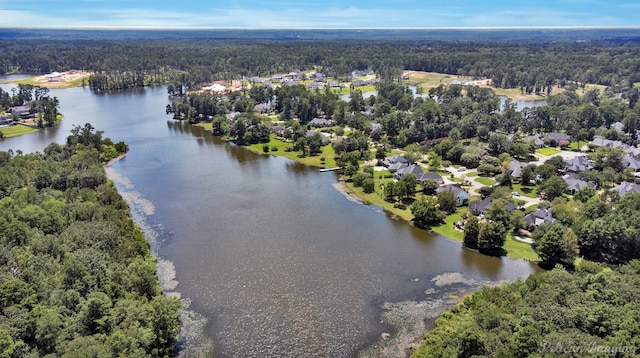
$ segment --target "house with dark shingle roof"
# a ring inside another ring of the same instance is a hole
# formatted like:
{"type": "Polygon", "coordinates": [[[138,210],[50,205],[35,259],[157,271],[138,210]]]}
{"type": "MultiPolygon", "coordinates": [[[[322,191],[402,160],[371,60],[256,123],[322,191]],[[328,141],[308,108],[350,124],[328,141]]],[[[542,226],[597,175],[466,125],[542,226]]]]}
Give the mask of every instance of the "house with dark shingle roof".
{"type": "Polygon", "coordinates": [[[396,154],[386,158],[383,161],[383,165],[387,167],[388,167],[393,164],[400,163],[409,165],[411,161],[402,155],[396,154]]]}
{"type": "Polygon", "coordinates": [[[449,191],[453,193],[455,197],[457,202],[457,206],[462,206],[467,204],[470,198],[469,194],[461,188],[459,184],[447,184],[439,186],[436,190],[436,193],[444,192],[445,191],[449,191]]]}
{"type": "Polygon", "coordinates": [[[333,122],[334,121],[323,118],[315,118],[308,122],[311,126],[318,127],[324,127],[333,125],[333,122]]]}
{"type": "Polygon", "coordinates": [[[327,138],[327,135],[321,132],[317,131],[310,130],[306,132],[306,137],[311,138],[309,137],[313,137],[316,133],[319,133],[322,141],[322,145],[324,145],[329,144],[330,140],[328,136],[327,138]]]}
{"type": "MultiPolygon", "coordinates": [[[[494,199],[492,197],[488,197],[480,201],[474,201],[469,203],[469,210],[473,215],[477,216],[485,213],[485,212],[490,206],[494,199]]],[[[510,212],[517,209],[516,205],[510,202],[507,202],[506,209],[509,213],[510,212]]]]}
{"type": "Polygon", "coordinates": [[[403,177],[408,174],[414,174],[419,182],[429,179],[433,180],[440,184],[444,182],[443,178],[437,173],[433,172],[425,173],[419,165],[413,164],[409,164],[411,165],[404,166],[397,170],[394,174],[394,179],[399,180],[403,177]]]}
{"type": "Polygon", "coordinates": [[[513,178],[518,178],[521,176],[522,164],[518,161],[514,159],[510,162],[509,167],[510,173],[513,178]]]}
{"type": "Polygon", "coordinates": [[[534,226],[538,226],[544,223],[552,223],[556,221],[556,220],[552,215],[551,209],[539,209],[526,215],[525,215],[524,219],[528,226],[530,227],[534,226]]]}
{"type": "Polygon", "coordinates": [[[577,156],[565,162],[565,167],[567,171],[576,173],[590,170],[594,168],[593,164],[590,162],[586,156],[582,155],[583,156],[577,156]]]}
{"type": "Polygon", "coordinates": [[[586,187],[590,187],[594,189],[596,189],[596,185],[592,183],[587,182],[580,179],[575,178],[571,177],[567,177],[563,178],[567,184],[567,193],[568,193],[572,195],[576,194],[578,191],[586,187]]]}
{"type": "Polygon", "coordinates": [[[622,158],[622,163],[625,168],[630,168],[635,171],[640,171],[640,160],[638,160],[633,157],[629,156],[626,156],[622,158]]]}
{"type": "Polygon", "coordinates": [[[525,142],[530,143],[528,142],[533,142],[534,144],[537,148],[541,148],[544,146],[544,142],[538,134],[534,134],[536,135],[527,136],[522,139],[525,142]]]}
{"type": "Polygon", "coordinates": [[[621,184],[611,189],[613,191],[617,192],[621,197],[628,193],[640,193],[640,185],[635,184],[628,182],[622,182],[621,184]]]}

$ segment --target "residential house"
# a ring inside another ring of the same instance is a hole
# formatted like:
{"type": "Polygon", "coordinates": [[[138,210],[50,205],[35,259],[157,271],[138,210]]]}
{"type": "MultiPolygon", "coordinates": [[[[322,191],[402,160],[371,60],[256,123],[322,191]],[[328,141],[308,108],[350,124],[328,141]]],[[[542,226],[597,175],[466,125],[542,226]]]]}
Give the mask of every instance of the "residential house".
{"type": "Polygon", "coordinates": [[[330,140],[327,134],[317,131],[310,130],[306,132],[306,137],[312,137],[316,134],[314,133],[319,133],[321,137],[322,141],[322,145],[325,145],[330,143],[330,140]]]}
{"type": "Polygon", "coordinates": [[[509,165],[509,169],[510,171],[511,177],[516,178],[520,178],[521,175],[522,165],[519,161],[515,160],[512,160],[509,165]]]}
{"type": "Polygon", "coordinates": [[[317,82],[325,82],[326,80],[326,76],[322,73],[319,72],[315,73],[310,76],[311,78],[312,79],[317,82]]]}
{"type": "Polygon", "coordinates": [[[615,122],[610,125],[610,128],[615,129],[618,131],[623,132],[624,132],[625,126],[623,123],[618,121],[619,122],[615,122]]]}
{"type": "Polygon", "coordinates": [[[424,172],[421,167],[415,164],[410,164],[412,165],[404,166],[397,170],[394,175],[394,179],[399,180],[403,177],[408,174],[414,174],[419,182],[429,179],[433,180],[440,184],[444,182],[443,178],[437,173],[433,172],[427,173],[424,172]]]}
{"type": "Polygon", "coordinates": [[[374,71],[369,69],[365,69],[367,70],[356,70],[352,71],[351,76],[353,78],[355,78],[361,76],[366,76],[374,74],[374,71]]]}
{"type": "Polygon", "coordinates": [[[439,186],[436,190],[436,193],[444,192],[445,191],[449,191],[453,193],[455,198],[457,202],[457,206],[462,206],[467,204],[470,198],[469,194],[461,188],[459,184],[447,184],[439,186]]]}
{"type": "Polygon", "coordinates": [[[372,122],[370,123],[371,129],[371,131],[374,131],[378,129],[382,129],[382,127],[383,127],[381,123],[376,122],[372,122]]]}
{"type": "Polygon", "coordinates": [[[34,116],[30,111],[29,107],[23,106],[18,106],[14,107],[10,107],[9,112],[23,119],[30,118],[34,116]]]}
{"type": "Polygon", "coordinates": [[[544,142],[538,134],[534,134],[536,135],[527,136],[523,138],[523,141],[529,143],[529,142],[533,142],[536,148],[541,148],[544,146],[544,142]]]}
{"type": "Polygon", "coordinates": [[[256,76],[254,76],[250,78],[249,81],[253,83],[264,83],[265,80],[263,78],[256,76]]]}
{"type": "Polygon", "coordinates": [[[262,103],[260,104],[256,104],[254,107],[254,111],[260,113],[266,113],[272,110],[273,106],[267,103],[262,103]]]}
{"type": "Polygon", "coordinates": [[[615,141],[602,138],[595,138],[588,144],[595,147],[599,147],[604,146],[611,148],[621,147],[625,149],[629,147],[628,145],[620,141],[615,141]]]}
{"type": "Polygon", "coordinates": [[[335,81],[330,81],[328,84],[330,88],[334,89],[338,89],[342,87],[341,86],[340,83],[339,83],[335,81]]]}
{"type": "MultiPolygon", "coordinates": [[[[469,203],[469,210],[472,214],[477,216],[484,215],[485,211],[489,208],[494,199],[492,197],[488,197],[484,199],[479,201],[474,201],[469,203]]],[[[506,211],[510,212],[517,209],[516,205],[510,202],[508,202],[506,206],[506,211]]]]}
{"type": "Polygon", "coordinates": [[[365,86],[367,85],[367,82],[363,80],[356,80],[352,82],[352,86],[354,87],[365,86]]]}
{"type": "Polygon", "coordinates": [[[263,86],[267,88],[272,89],[272,90],[275,89],[275,85],[270,81],[266,80],[263,83],[262,81],[263,86]]]}
{"type": "Polygon", "coordinates": [[[449,84],[452,85],[468,85],[472,84],[472,82],[468,80],[451,80],[449,84]]]}
{"type": "Polygon", "coordinates": [[[564,179],[567,184],[567,193],[574,195],[580,190],[587,187],[592,187],[590,188],[596,189],[596,185],[592,183],[587,182],[580,179],[569,176],[565,177],[564,178],[564,179]]]}
{"type": "Polygon", "coordinates": [[[629,168],[634,169],[632,170],[636,172],[640,171],[640,160],[635,159],[634,157],[628,156],[624,156],[622,159],[622,163],[625,168],[629,168]]]}
{"type": "Polygon", "coordinates": [[[577,156],[571,159],[566,161],[565,167],[568,172],[572,172],[576,173],[586,171],[593,169],[593,165],[586,156],[582,155],[581,156],[577,156]]]}
{"type": "Polygon", "coordinates": [[[556,221],[556,220],[552,215],[551,209],[539,209],[526,215],[525,215],[524,219],[528,226],[530,227],[534,226],[538,226],[544,223],[552,223],[556,221]]]}
{"type": "Polygon", "coordinates": [[[567,146],[570,144],[570,139],[568,135],[564,133],[552,132],[554,133],[549,133],[541,139],[544,141],[549,141],[553,143],[553,145],[562,146],[560,147],[567,146]]]}
{"type": "Polygon", "coordinates": [[[323,118],[314,118],[308,123],[312,126],[317,127],[325,127],[333,125],[333,122],[334,121],[323,118]]]}
{"type": "Polygon", "coordinates": [[[621,197],[628,193],[640,193],[640,185],[635,184],[627,182],[622,182],[621,184],[611,189],[613,191],[617,192],[621,197]]]}
{"type": "Polygon", "coordinates": [[[397,154],[391,156],[384,159],[383,161],[383,165],[387,167],[388,167],[393,164],[399,163],[407,165],[411,163],[411,161],[405,157],[401,155],[397,154]]]}
{"type": "Polygon", "coordinates": [[[269,129],[271,132],[279,136],[283,136],[285,131],[285,127],[277,125],[273,125],[275,126],[270,126],[269,129]]]}
{"type": "Polygon", "coordinates": [[[324,87],[323,86],[320,82],[312,82],[307,86],[309,86],[311,90],[320,90],[324,87]]]}
{"type": "Polygon", "coordinates": [[[288,86],[294,86],[298,85],[298,81],[293,79],[284,79],[282,82],[283,85],[288,86]]]}

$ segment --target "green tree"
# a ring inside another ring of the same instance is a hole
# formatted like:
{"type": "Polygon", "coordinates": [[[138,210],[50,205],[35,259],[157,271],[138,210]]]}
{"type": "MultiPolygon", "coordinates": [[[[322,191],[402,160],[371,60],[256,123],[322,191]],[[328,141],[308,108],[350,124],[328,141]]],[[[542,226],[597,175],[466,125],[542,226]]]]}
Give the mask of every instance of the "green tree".
{"type": "Polygon", "coordinates": [[[457,201],[455,196],[453,192],[448,190],[438,192],[437,199],[438,199],[439,209],[449,214],[454,213],[457,207],[457,201]]]}
{"type": "Polygon", "coordinates": [[[493,255],[503,255],[504,253],[503,247],[506,240],[506,228],[502,222],[498,221],[490,221],[480,225],[478,240],[478,249],[483,253],[493,255]]]}
{"type": "Polygon", "coordinates": [[[416,176],[412,173],[410,173],[403,176],[400,181],[403,182],[406,188],[407,196],[412,196],[414,195],[416,191],[416,187],[418,183],[416,176]]]}
{"type": "Polygon", "coordinates": [[[410,208],[411,212],[414,217],[413,221],[417,227],[423,228],[427,228],[433,225],[441,223],[445,216],[438,210],[438,204],[437,200],[431,197],[422,197],[411,204],[410,208]]]}
{"type": "Polygon", "coordinates": [[[561,197],[567,189],[568,185],[562,178],[556,175],[553,175],[540,184],[539,190],[545,194],[545,199],[551,201],[557,197],[561,197]]]}
{"type": "Polygon", "coordinates": [[[363,185],[362,185],[364,193],[373,193],[375,190],[375,182],[373,178],[368,178],[363,181],[363,185]]]}
{"type": "Polygon", "coordinates": [[[470,248],[474,248],[474,249],[478,247],[478,241],[480,226],[479,219],[475,216],[472,215],[467,219],[464,230],[463,241],[464,245],[470,248]]]}
{"type": "Polygon", "coordinates": [[[553,223],[546,223],[538,226],[533,233],[533,238],[534,242],[532,245],[533,249],[537,252],[541,260],[540,265],[549,268],[553,267],[557,264],[561,264],[566,267],[573,267],[573,262],[578,254],[577,238],[573,231],[569,231],[562,226],[562,224],[557,222],[553,223]]]}

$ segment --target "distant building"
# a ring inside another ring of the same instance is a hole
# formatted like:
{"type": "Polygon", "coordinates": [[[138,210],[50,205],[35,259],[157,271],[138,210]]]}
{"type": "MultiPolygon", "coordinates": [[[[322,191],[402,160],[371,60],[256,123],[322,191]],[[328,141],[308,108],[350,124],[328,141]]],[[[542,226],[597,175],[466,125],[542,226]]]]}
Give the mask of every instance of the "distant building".
{"type": "Polygon", "coordinates": [[[62,74],[58,72],[52,72],[52,73],[44,75],[45,79],[49,82],[64,82],[64,79],[62,74]]]}

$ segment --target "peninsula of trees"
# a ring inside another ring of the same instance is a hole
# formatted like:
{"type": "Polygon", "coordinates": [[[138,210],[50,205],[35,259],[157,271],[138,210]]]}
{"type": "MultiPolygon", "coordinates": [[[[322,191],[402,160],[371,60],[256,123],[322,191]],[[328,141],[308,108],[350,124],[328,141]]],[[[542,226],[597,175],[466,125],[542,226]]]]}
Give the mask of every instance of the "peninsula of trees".
{"type": "Polygon", "coordinates": [[[156,274],[155,260],[150,253],[149,244],[129,216],[128,206],[105,176],[103,164],[128,150],[125,142],[114,143],[88,124],[83,127],[75,127],[64,145],[53,143],[47,146],[42,153],[0,152],[0,314],[0,357],[113,357],[170,356],[175,353],[177,336],[180,325],[177,310],[182,304],[163,295],[156,274]]]}

